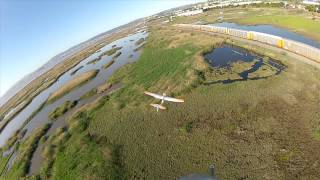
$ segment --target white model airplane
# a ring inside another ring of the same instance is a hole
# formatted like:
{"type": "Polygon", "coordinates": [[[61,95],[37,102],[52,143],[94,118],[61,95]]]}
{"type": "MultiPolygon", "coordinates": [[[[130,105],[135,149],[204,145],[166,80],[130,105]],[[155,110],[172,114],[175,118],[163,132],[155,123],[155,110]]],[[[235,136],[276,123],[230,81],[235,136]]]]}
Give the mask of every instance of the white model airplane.
{"type": "Polygon", "coordinates": [[[170,97],[167,97],[165,93],[162,94],[164,95],[161,95],[145,91],[144,94],[151,96],[157,99],[160,99],[161,101],[161,103],[159,104],[149,104],[152,106],[156,108],[157,108],[157,112],[160,110],[158,109],[164,110],[167,108],[161,105],[165,102],[163,101],[179,102],[184,102],[184,100],[182,99],[178,99],[170,97]]]}

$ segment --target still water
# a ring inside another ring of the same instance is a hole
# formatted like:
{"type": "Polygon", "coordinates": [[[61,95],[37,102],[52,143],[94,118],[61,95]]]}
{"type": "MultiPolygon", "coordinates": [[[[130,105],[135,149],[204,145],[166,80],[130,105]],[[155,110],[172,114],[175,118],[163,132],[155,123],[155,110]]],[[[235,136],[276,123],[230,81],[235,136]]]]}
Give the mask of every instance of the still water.
{"type": "Polygon", "coordinates": [[[205,60],[214,68],[230,68],[232,64],[233,63],[241,61],[244,62],[251,62],[255,60],[257,61],[252,65],[252,67],[251,68],[242,72],[238,74],[242,79],[230,80],[228,79],[215,82],[207,82],[207,84],[218,83],[222,82],[223,83],[231,83],[237,81],[242,81],[250,79],[255,80],[265,78],[267,77],[255,78],[248,78],[249,73],[252,73],[258,70],[262,65],[267,64],[277,69],[275,75],[279,74],[286,67],[275,60],[271,58],[269,58],[267,62],[263,60],[263,57],[259,55],[249,51],[243,48],[235,46],[232,46],[228,44],[224,44],[214,49],[210,52],[205,55],[205,60]]]}
{"type": "Polygon", "coordinates": [[[224,22],[220,23],[218,23],[212,24],[211,25],[220,27],[224,27],[243,30],[250,31],[254,31],[269,34],[282,37],[288,39],[304,43],[317,48],[320,48],[320,42],[303,36],[291,31],[280,28],[270,25],[242,25],[234,23],[224,22]]]}
{"type": "Polygon", "coordinates": [[[79,63],[79,64],[63,74],[57,81],[48,88],[35,97],[30,104],[26,106],[23,110],[12,119],[0,134],[0,147],[4,146],[6,142],[14,133],[16,131],[21,128],[26,120],[40,105],[46,101],[49,96],[63,85],[71,80],[75,75],[83,73],[91,70],[98,69],[100,70],[96,77],[92,80],[88,82],[84,85],[70,92],[64,96],[53,103],[45,106],[23,129],[27,130],[25,137],[29,135],[34,129],[42,126],[48,122],[48,113],[50,112],[67,100],[73,101],[74,100],[78,100],[81,96],[95,87],[103,83],[119,68],[123,65],[129,63],[136,61],[140,54],[140,52],[134,50],[139,47],[134,43],[141,38],[146,38],[148,34],[144,31],[139,31],[139,32],[120,39],[104,46],[101,50],[94,53],[90,56],[79,63]],[[103,56],[100,61],[90,64],[86,63],[94,59],[104,52],[112,48],[115,44],[118,47],[124,47],[120,50],[121,54],[109,68],[105,69],[103,65],[112,60],[112,56],[103,56]]]}

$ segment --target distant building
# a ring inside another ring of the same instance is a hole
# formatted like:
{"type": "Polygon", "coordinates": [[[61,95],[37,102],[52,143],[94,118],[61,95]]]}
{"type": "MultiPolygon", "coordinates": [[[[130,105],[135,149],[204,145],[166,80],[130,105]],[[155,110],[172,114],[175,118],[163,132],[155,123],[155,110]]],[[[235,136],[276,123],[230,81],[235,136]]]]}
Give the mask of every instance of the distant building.
{"type": "Polygon", "coordinates": [[[304,0],[303,3],[303,4],[310,5],[320,5],[320,0],[304,0]]]}
{"type": "Polygon", "coordinates": [[[195,10],[188,10],[181,12],[177,13],[177,16],[190,16],[203,13],[203,10],[201,9],[197,9],[195,10]]]}
{"type": "Polygon", "coordinates": [[[263,3],[263,1],[259,0],[208,0],[206,4],[205,5],[204,9],[207,9],[219,7],[234,6],[248,5],[253,4],[263,3]]]}

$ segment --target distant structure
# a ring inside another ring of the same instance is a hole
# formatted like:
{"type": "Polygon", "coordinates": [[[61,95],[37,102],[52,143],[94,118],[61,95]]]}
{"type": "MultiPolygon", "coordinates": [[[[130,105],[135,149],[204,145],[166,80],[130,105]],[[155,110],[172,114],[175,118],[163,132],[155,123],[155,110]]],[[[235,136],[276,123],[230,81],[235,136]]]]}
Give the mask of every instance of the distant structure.
{"type": "Polygon", "coordinates": [[[205,7],[203,8],[206,9],[215,8],[219,7],[234,6],[248,5],[253,4],[263,3],[263,1],[259,0],[208,0],[205,7]]]}
{"type": "Polygon", "coordinates": [[[179,13],[177,13],[177,16],[190,16],[203,13],[203,9],[196,9],[194,10],[187,10],[183,12],[179,13]]]}
{"type": "Polygon", "coordinates": [[[302,3],[306,5],[317,5],[315,6],[320,5],[320,0],[304,0],[302,3]]]}

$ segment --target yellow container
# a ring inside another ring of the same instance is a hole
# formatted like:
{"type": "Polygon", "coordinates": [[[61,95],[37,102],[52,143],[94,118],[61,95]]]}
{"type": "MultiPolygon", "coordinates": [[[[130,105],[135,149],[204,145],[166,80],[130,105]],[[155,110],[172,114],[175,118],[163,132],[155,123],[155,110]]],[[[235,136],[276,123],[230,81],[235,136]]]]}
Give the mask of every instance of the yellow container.
{"type": "Polygon", "coordinates": [[[284,46],[284,39],[283,41],[282,39],[278,41],[278,47],[283,48],[284,46]]]}
{"type": "Polygon", "coordinates": [[[251,40],[252,38],[253,40],[253,36],[252,32],[247,32],[247,39],[251,40]]]}

